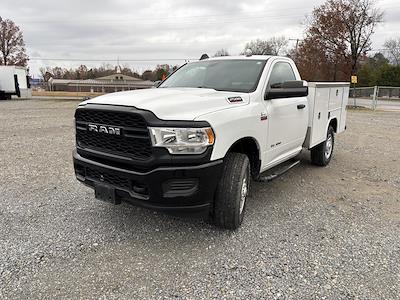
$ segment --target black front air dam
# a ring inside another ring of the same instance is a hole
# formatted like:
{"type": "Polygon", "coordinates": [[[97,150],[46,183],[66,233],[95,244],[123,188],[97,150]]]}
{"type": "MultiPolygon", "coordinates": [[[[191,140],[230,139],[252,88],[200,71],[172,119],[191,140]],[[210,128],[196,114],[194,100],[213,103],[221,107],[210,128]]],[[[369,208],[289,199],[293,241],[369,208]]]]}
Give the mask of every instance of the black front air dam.
{"type": "Polygon", "coordinates": [[[73,156],[76,177],[83,183],[93,188],[95,184],[101,182],[115,188],[117,201],[125,201],[135,205],[151,209],[158,210],[173,214],[206,215],[212,207],[214,194],[222,172],[223,161],[219,160],[199,165],[191,166],[161,167],[144,173],[119,168],[99,163],[82,157],[74,149],[73,156]]]}

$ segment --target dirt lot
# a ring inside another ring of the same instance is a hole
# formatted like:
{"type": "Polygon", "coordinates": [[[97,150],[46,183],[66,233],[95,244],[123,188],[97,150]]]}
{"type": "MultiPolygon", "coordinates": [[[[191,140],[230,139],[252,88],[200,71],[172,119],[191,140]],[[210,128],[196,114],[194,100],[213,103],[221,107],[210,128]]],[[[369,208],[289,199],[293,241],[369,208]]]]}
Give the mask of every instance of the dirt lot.
{"type": "Polygon", "coordinates": [[[36,101],[1,101],[0,107],[0,298],[35,299],[83,298],[88,299],[320,299],[400,299],[400,112],[348,111],[348,132],[338,137],[333,160],[327,168],[318,168],[310,165],[308,153],[304,153],[301,165],[280,178],[268,184],[255,183],[248,204],[247,216],[241,229],[235,232],[222,231],[198,220],[179,219],[127,205],[114,206],[95,200],[92,190],[79,184],[74,178],[71,155],[74,144],[73,111],[78,102],[36,101]]]}

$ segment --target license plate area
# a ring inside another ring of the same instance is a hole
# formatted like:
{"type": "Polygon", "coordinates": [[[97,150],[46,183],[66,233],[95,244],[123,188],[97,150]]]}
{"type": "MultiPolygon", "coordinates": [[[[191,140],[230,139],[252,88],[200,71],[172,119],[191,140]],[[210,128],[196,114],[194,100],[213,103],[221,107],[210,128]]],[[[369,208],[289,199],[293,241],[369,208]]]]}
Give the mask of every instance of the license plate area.
{"type": "Polygon", "coordinates": [[[116,198],[116,196],[115,190],[112,186],[104,184],[98,183],[96,183],[95,186],[95,198],[102,201],[114,204],[120,204],[120,200],[119,202],[116,198]]]}

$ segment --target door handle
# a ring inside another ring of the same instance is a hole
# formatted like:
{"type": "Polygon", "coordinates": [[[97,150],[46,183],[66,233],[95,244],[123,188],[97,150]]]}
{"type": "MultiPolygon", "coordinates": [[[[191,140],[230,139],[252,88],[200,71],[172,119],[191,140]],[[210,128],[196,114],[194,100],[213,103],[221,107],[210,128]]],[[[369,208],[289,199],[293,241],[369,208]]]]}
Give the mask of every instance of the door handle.
{"type": "Polygon", "coordinates": [[[304,104],[299,104],[298,106],[297,104],[297,109],[303,109],[307,106],[304,104]]]}

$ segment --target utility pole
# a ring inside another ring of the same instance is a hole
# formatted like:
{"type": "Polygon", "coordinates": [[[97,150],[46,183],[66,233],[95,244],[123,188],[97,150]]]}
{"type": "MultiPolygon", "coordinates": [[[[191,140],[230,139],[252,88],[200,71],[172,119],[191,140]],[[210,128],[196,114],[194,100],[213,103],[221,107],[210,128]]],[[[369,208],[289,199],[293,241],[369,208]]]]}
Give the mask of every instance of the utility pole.
{"type": "Polygon", "coordinates": [[[296,41],[295,55],[297,56],[298,52],[298,50],[299,42],[303,40],[304,39],[294,38],[289,38],[289,41],[296,41]]]}
{"type": "Polygon", "coordinates": [[[296,41],[296,54],[298,50],[298,46],[300,39],[296,38],[298,39],[289,39],[289,41],[296,41]]]}

